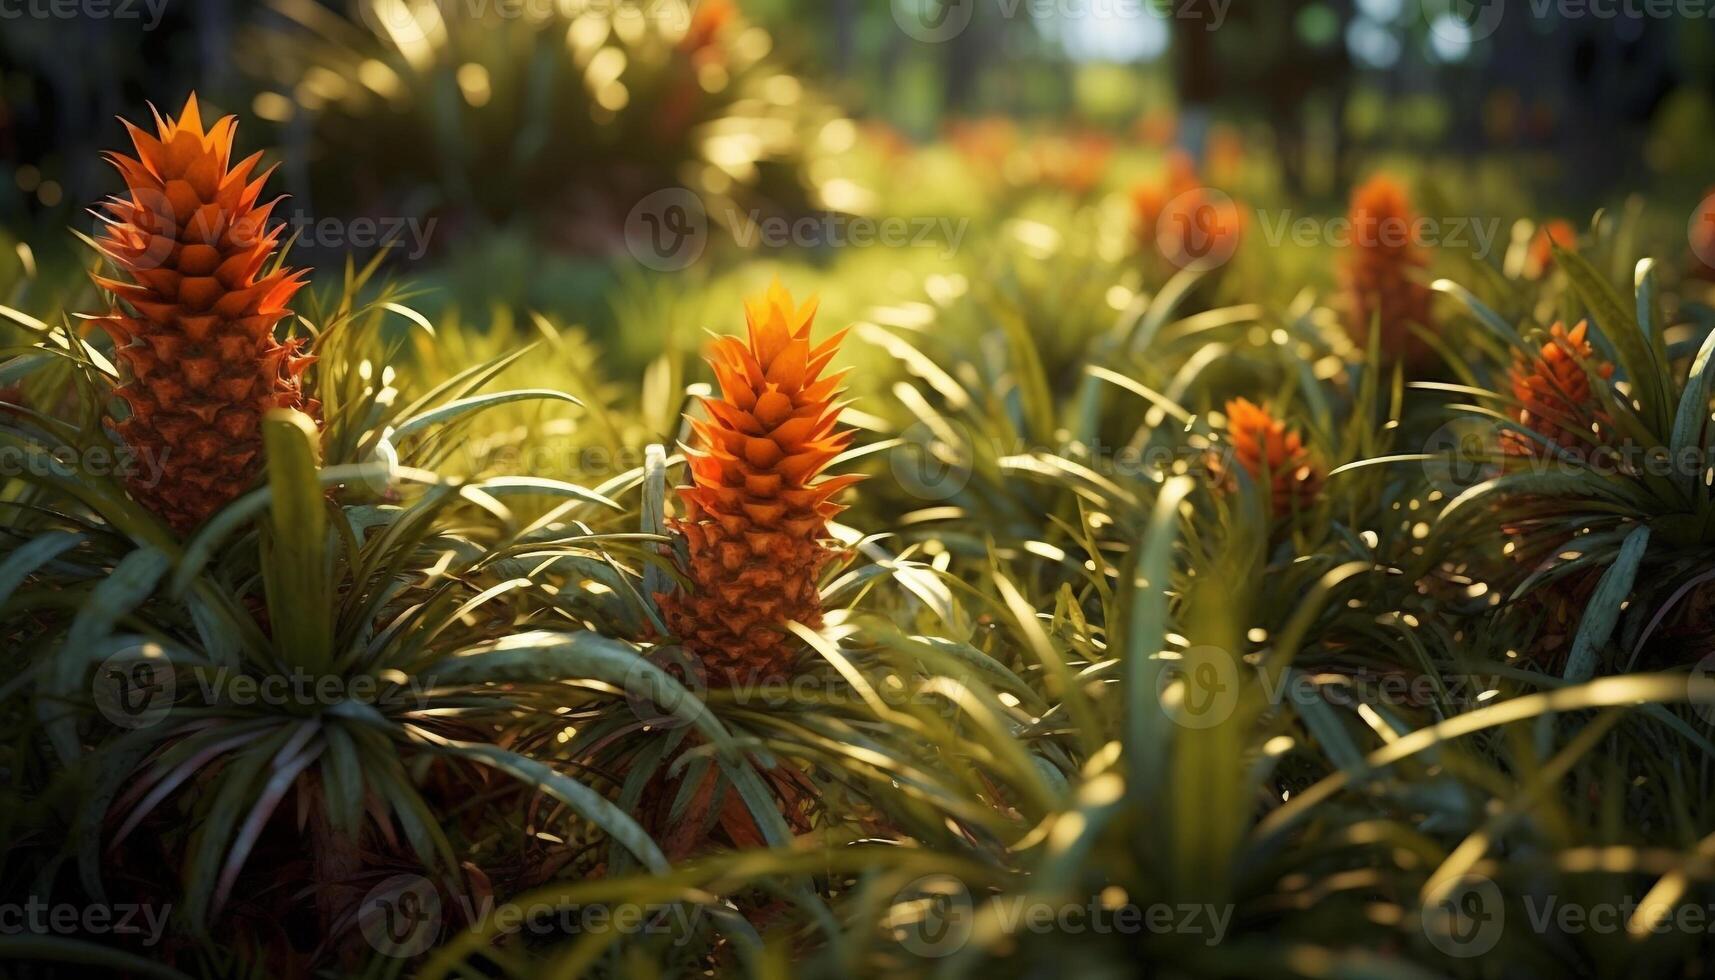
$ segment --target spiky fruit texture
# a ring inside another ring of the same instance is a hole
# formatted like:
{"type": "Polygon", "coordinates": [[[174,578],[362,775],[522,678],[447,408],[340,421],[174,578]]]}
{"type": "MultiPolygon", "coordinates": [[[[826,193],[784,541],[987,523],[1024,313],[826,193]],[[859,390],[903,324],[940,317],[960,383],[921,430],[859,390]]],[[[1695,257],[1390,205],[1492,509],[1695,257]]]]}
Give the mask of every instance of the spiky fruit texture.
{"type": "Polygon", "coordinates": [[[137,499],[183,535],[248,488],[261,464],[261,419],[272,408],[294,408],[316,414],[317,404],[303,395],[300,378],[312,358],[301,354],[299,341],[278,342],[273,330],[305,278],[303,270],[262,271],[277,246],[282,226],[267,228],[273,203],[257,205],[268,173],[251,178],[261,153],[230,163],[236,120],[227,116],[205,130],[194,93],[176,120],[156,116],[157,136],[126,123],[138,155],[107,154],[129,187],[129,194],[106,201],[106,227],[97,245],[128,281],[94,277],[120,301],[97,322],[112,336],[125,381],[116,391],[130,412],[114,426],[129,451],[152,464],[139,469],[160,474],[158,479],[133,478],[129,489],[137,499]]]}
{"type": "MultiPolygon", "coordinates": [[[[1515,351],[1511,377],[1513,396],[1518,403],[1517,418],[1522,425],[1550,439],[1568,453],[1583,454],[1607,420],[1591,387],[1590,377],[1579,361],[1587,362],[1600,378],[1612,377],[1614,366],[1598,359],[1593,347],[1587,340],[1587,322],[1581,322],[1569,331],[1560,322],[1552,325],[1549,338],[1534,359],[1515,351]]],[[[1502,433],[1501,446],[1509,455],[1538,456],[1547,454],[1547,448],[1522,434],[1508,429],[1502,433]]]]}
{"type": "Polygon", "coordinates": [[[714,342],[710,358],[721,392],[704,400],[709,419],[692,419],[696,445],[687,448],[691,484],[679,489],[688,515],[672,523],[687,545],[690,591],[659,596],[669,628],[704,667],[710,685],[728,687],[784,679],[800,648],[782,627],[789,619],[813,628],[821,623],[818,573],[836,553],[824,543],[826,521],[842,509],[829,498],[859,476],[816,477],[850,443],[851,431],[836,432],[841,372],[824,376],[844,331],[813,347],[810,338],[816,300],[796,307],[789,293],[777,283],[746,303],[748,338],[722,337],[714,342]]]}
{"type": "Polygon", "coordinates": [[[1413,238],[1417,218],[1404,186],[1388,176],[1378,175],[1354,191],[1349,213],[1351,242],[1340,274],[1347,305],[1347,330],[1355,345],[1367,350],[1372,324],[1379,330],[1380,353],[1385,360],[1419,365],[1426,360],[1430,350],[1411,330],[1412,324],[1431,329],[1431,291],[1411,276],[1415,271],[1427,267],[1428,260],[1413,238]]]}
{"type": "MultiPolygon", "coordinates": [[[[1268,409],[1241,397],[1227,402],[1225,409],[1228,421],[1227,429],[1232,459],[1256,481],[1268,483],[1271,516],[1278,517],[1309,509],[1320,493],[1324,478],[1322,471],[1312,458],[1297,432],[1289,430],[1283,420],[1276,419],[1268,409]]],[[[1212,466],[1218,487],[1233,488],[1232,476],[1223,474],[1224,467],[1217,455],[1212,466]]]]}

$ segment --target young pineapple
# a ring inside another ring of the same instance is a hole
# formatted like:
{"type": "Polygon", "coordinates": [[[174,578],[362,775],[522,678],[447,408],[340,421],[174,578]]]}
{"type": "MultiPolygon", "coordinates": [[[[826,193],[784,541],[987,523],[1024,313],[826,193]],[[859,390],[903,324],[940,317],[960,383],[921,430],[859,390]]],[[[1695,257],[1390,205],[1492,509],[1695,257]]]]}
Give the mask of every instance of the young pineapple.
{"type": "MultiPolygon", "coordinates": [[[[1227,402],[1225,409],[1228,420],[1227,430],[1233,460],[1256,481],[1268,480],[1271,516],[1278,518],[1312,507],[1320,493],[1324,479],[1323,473],[1304,446],[1299,433],[1288,429],[1284,421],[1275,419],[1267,408],[1240,397],[1227,402]]],[[[1219,455],[1213,455],[1209,464],[1217,489],[1231,490],[1235,481],[1219,455]]]]}
{"type": "MultiPolygon", "coordinates": [[[[1565,452],[1585,456],[1592,439],[1598,437],[1607,421],[1591,388],[1590,378],[1579,362],[1591,363],[1598,377],[1610,378],[1615,366],[1597,359],[1594,347],[1587,341],[1587,322],[1581,322],[1569,331],[1560,322],[1552,325],[1549,339],[1535,359],[1527,359],[1522,352],[1515,352],[1511,376],[1513,395],[1518,402],[1517,419],[1522,425],[1552,440],[1565,452]]],[[[1541,456],[1548,450],[1520,432],[1504,430],[1499,441],[1504,452],[1517,456],[1541,456]]]]}
{"type": "Polygon", "coordinates": [[[679,489],[689,514],[672,525],[687,544],[692,590],[659,596],[668,626],[706,669],[711,686],[766,682],[784,677],[798,650],[780,626],[790,619],[815,628],[821,622],[817,575],[836,552],[824,544],[825,521],[843,509],[829,498],[861,477],[849,475],[817,480],[818,474],[850,443],[851,430],[836,432],[840,373],[823,376],[845,331],[811,347],[810,336],[816,301],[798,307],[778,282],[763,295],[747,300],[748,339],[719,337],[710,357],[720,388],[720,396],[702,399],[710,418],[692,420],[697,445],[687,449],[691,484],[679,489]]]}
{"type": "Polygon", "coordinates": [[[1427,267],[1429,261],[1412,237],[1416,217],[1405,188],[1390,177],[1376,176],[1354,192],[1350,209],[1351,243],[1340,275],[1347,306],[1347,332],[1361,349],[1367,349],[1373,324],[1380,332],[1379,346],[1384,361],[1402,361],[1409,367],[1421,367],[1428,358],[1429,348],[1411,331],[1411,325],[1433,328],[1430,289],[1411,277],[1414,271],[1427,267]]]}
{"type": "Polygon", "coordinates": [[[316,413],[317,403],[303,394],[300,378],[314,358],[301,353],[301,340],[279,342],[272,331],[305,278],[304,270],[262,271],[278,244],[281,227],[267,228],[273,202],[257,205],[268,171],[251,179],[261,153],[230,163],[236,120],[227,116],[205,130],[194,93],[176,120],[157,117],[155,137],[126,122],[138,155],[107,154],[127,184],[129,195],[108,199],[99,248],[129,281],[93,277],[119,301],[98,323],[112,336],[125,381],[116,391],[130,412],[114,426],[129,451],[160,467],[159,481],[133,478],[130,493],[182,535],[248,488],[261,463],[261,420],[266,411],[280,406],[316,413]]]}

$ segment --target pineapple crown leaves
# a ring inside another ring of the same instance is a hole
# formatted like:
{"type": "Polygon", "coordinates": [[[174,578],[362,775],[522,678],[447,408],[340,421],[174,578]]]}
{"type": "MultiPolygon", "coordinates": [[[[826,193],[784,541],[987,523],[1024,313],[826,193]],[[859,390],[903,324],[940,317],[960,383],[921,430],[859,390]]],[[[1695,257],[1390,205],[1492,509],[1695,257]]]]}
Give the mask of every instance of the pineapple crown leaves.
{"type": "MultiPolygon", "coordinates": [[[[1232,457],[1252,479],[1268,481],[1271,512],[1276,517],[1291,514],[1295,505],[1302,510],[1312,505],[1320,491],[1324,475],[1297,431],[1289,429],[1285,421],[1276,418],[1268,408],[1243,398],[1236,398],[1226,402],[1225,411],[1228,419],[1227,436],[1232,448],[1232,457]]],[[[1231,482],[1229,477],[1217,483],[1222,487],[1231,482]]]]}
{"type": "MultiPolygon", "coordinates": [[[[158,320],[184,308],[210,316],[284,317],[291,298],[304,285],[307,270],[276,269],[263,275],[263,267],[278,248],[285,225],[267,225],[278,199],[259,205],[261,193],[274,166],[252,176],[263,155],[260,151],[232,165],[237,119],[229,115],[204,128],[196,95],[192,92],[178,118],[164,117],[151,105],[157,128],[155,136],[123,119],[137,156],[112,151],[103,155],[120,173],[130,193],[104,201],[104,232],[96,247],[134,282],[97,277],[95,281],[148,318],[158,320]]],[[[200,317],[182,323],[192,335],[213,325],[200,317]]]]}
{"type": "Polygon", "coordinates": [[[800,306],[777,280],[764,294],[746,300],[747,338],[725,336],[715,339],[709,358],[720,389],[720,396],[701,399],[709,418],[690,420],[696,445],[685,447],[692,482],[679,490],[694,515],[744,515],[763,525],[785,521],[795,530],[818,532],[823,522],[843,509],[829,498],[862,478],[855,474],[816,480],[829,463],[849,446],[853,430],[835,431],[841,406],[836,402],[846,371],[823,375],[845,335],[844,329],[813,347],[809,336],[818,304],[814,297],[800,306]]]}
{"type": "Polygon", "coordinates": [[[268,227],[275,202],[257,203],[270,171],[254,176],[260,153],[232,164],[236,120],[228,115],[206,128],[194,93],[176,119],[155,112],[155,135],[126,122],[137,155],[107,154],[130,190],[105,202],[105,230],[95,245],[124,278],[92,277],[116,298],[112,311],[95,319],[112,338],[124,381],[115,391],[129,412],[113,426],[129,451],[160,463],[160,479],[131,480],[131,494],[182,536],[247,489],[261,465],[261,421],[273,409],[301,409],[317,417],[320,405],[302,392],[301,375],[316,358],[303,352],[302,338],[279,342],[273,330],[308,277],[307,270],[263,269],[277,250],[283,226],[268,227]]]}
{"type": "MultiPolygon", "coordinates": [[[[1600,358],[1587,337],[1588,321],[1582,321],[1569,330],[1561,323],[1552,324],[1548,337],[1534,357],[1515,349],[1510,379],[1513,396],[1517,403],[1517,419],[1521,424],[1543,434],[1567,449],[1592,440],[1592,425],[1608,419],[1593,388],[1593,379],[1607,380],[1613,376],[1616,366],[1600,358]]],[[[1510,455],[1536,454],[1540,448],[1510,430],[1502,435],[1502,446],[1510,455]]]]}
{"type": "Polygon", "coordinates": [[[1379,174],[1354,190],[1348,215],[1352,228],[1352,257],[1355,262],[1392,266],[1425,265],[1427,261],[1420,248],[1408,235],[1417,217],[1409,193],[1403,184],[1388,175],[1379,174]]]}

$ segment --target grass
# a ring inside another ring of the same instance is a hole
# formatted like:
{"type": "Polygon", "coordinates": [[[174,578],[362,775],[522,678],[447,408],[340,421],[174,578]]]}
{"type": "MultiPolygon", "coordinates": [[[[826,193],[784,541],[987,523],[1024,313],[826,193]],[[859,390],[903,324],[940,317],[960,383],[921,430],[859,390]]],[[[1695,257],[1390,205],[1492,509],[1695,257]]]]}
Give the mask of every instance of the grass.
{"type": "MultiPolygon", "coordinates": [[[[23,975],[74,975],[81,964],[152,976],[923,975],[1430,977],[1707,974],[1715,759],[1705,588],[1711,572],[1708,468],[1607,467],[1529,425],[1510,379],[1516,355],[1540,353],[1550,323],[1592,322],[1587,434],[1708,459],[1714,317],[1663,202],[1600,212],[1540,275],[1523,263],[1539,215],[1489,213],[1500,176],[1487,171],[1464,206],[1507,231],[1495,254],[1433,253],[1438,366],[1414,374],[1343,323],[1335,245],[1274,245],[1254,222],[1231,263],[1187,273],[1139,254],[1121,185],[1161,168],[1149,148],[1129,148],[1095,191],[993,175],[949,145],[902,151],[866,141],[831,167],[874,193],[875,217],[961,219],[958,247],[811,250],[762,255],[726,240],[686,274],[620,273],[601,310],[445,310],[377,264],[324,269],[290,327],[312,342],[322,418],[270,415],[265,476],[198,531],[177,539],[92,460],[109,451],[110,349],[69,316],[101,301],[6,264],[4,327],[1,497],[0,903],[162,911],[156,935],[25,929],[0,936],[23,975]],[[844,551],[820,581],[824,625],[785,623],[803,649],[794,673],[761,686],[709,689],[666,632],[657,595],[683,585],[669,525],[697,394],[711,391],[702,331],[738,332],[741,298],[776,276],[824,296],[823,330],[844,326],[857,445],[834,468],[867,475],[830,531],[844,551]],[[1302,438],[1324,483],[1314,498],[1275,508],[1271,472],[1246,471],[1224,405],[1235,396],[1259,401],[1302,438]],[[923,153],[940,183],[893,188],[894,152],[923,153]],[[124,708],[142,681],[172,685],[140,718],[124,708]]],[[[1285,214],[1264,163],[1248,159],[1232,194],[1285,214]]],[[[1457,196],[1422,182],[1424,210],[1458,216],[1457,196]]]]}

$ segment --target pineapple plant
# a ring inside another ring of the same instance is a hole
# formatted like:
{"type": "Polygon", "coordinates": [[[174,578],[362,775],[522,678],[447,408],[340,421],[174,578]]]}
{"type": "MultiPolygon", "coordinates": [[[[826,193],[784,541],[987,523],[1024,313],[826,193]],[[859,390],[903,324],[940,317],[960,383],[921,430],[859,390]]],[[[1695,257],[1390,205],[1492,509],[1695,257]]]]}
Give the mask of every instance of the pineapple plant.
{"type": "Polygon", "coordinates": [[[194,92],[176,118],[157,117],[154,136],[127,121],[137,156],[109,154],[129,191],[104,203],[106,224],[97,246],[123,278],[94,277],[115,299],[111,311],[95,320],[111,337],[126,382],[114,391],[129,411],[113,425],[129,452],[159,466],[159,477],[136,476],[128,484],[133,496],[183,536],[249,487],[262,463],[262,419],[273,408],[317,412],[317,402],[303,391],[303,372],[315,359],[304,352],[302,339],[277,340],[274,327],[291,313],[288,303],[305,282],[306,272],[267,265],[278,247],[282,226],[267,225],[275,202],[259,202],[269,171],[255,173],[261,153],[232,162],[237,119],[228,115],[205,128],[194,92]]]}
{"type": "Polygon", "coordinates": [[[1229,492],[1237,482],[1233,464],[1245,471],[1251,479],[1266,487],[1270,514],[1277,518],[1308,510],[1318,500],[1325,477],[1320,467],[1312,458],[1299,433],[1289,428],[1286,421],[1276,418],[1267,407],[1236,397],[1225,404],[1231,464],[1218,453],[1211,453],[1210,470],[1218,489],[1229,492]]]}
{"type": "Polygon", "coordinates": [[[815,299],[798,306],[779,282],[746,303],[748,338],[722,337],[715,342],[709,359],[719,383],[720,395],[702,399],[710,418],[690,420],[696,444],[687,449],[690,482],[678,490],[688,513],[671,525],[684,544],[690,590],[659,596],[668,627],[705,668],[710,685],[731,686],[777,679],[789,673],[798,649],[781,628],[790,620],[814,628],[820,625],[819,573],[838,553],[825,543],[827,521],[843,508],[830,498],[862,477],[854,475],[817,478],[850,443],[852,430],[837,431],[841,372],[826,373],[845,332],[813,345],[810,336],[816,308],[815,299]]]}
{"type": "Polygon", "coordinates": [[[1417,217],[1405,186],[1388,175],[1377,175],[1354,191],[1348,217],[1352,238],[1340,271],[1348,335],[1360,349],[1367,348],[1374,329],[1383,357],[1415,369],[1423,367],[1429,356],[1428,346],[1413,333],[1413,327],[1433,330],[1432,295],[1428,287],[1413,277],[1428,267],[1428,258],[1411,236],[1417,217]]]}
{"type": "MultiPolygon", "coordinates": [[[[1549,337],[1533,358],[1516,349],[1510,374],[1512,393],[1517,402],[1516,417],[1520,425],[1547,438],[1563,452],[1584,456],[1593,439],[1600,441],[1609,422],[1592,388],[1592,377],[1607,380],[1613,376],[1614,365],[1598,358],[1587,336],[1589,323],[1585,320],[1568,331],[1562,323],[1552,324],[1549,337]]],[[[1545,448],[1520,431],[1508,429],[1500,435],[1501,450],[1513,456],[1542,456],[1545,448]]]]}

